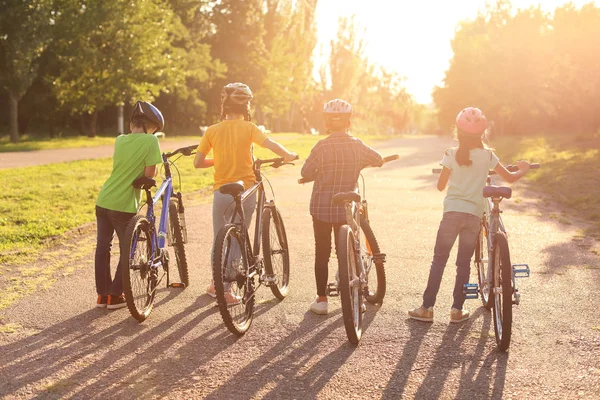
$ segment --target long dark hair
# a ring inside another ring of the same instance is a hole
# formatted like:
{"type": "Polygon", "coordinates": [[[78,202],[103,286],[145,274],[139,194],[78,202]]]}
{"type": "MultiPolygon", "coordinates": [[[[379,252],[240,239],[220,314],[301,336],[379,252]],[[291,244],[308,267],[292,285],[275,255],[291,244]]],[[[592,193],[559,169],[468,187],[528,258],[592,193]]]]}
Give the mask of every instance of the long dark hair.
{"type": "Polygon", "coordinates": [[[230,104],[229,98],[222,103],[221,110],[221,114],[220,119],[225,120],[227,114],[239,114],[244,115],[244,119],[247,121],[251,121],[250,103],[242,104],[230,104]]]}
{"type": "Polygon", "coordinates": [[[457,128],[456,136],[459,142],[459,146],[457,151],[455,155],[455,158],[459,166],[468,166],[472,165],[472,161],[470,158],[470,150],[477,148],[486,149],[488,148],[483,142],[483,135],[470,135],[463,132],[457,128]]]}

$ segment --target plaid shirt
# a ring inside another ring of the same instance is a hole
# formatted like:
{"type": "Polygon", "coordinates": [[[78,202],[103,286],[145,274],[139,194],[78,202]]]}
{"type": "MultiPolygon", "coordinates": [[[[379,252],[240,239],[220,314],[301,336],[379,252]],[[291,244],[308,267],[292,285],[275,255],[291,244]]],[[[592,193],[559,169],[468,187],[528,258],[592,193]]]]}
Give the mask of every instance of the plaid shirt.
{"type": "Polygon", "coordinates": [[[310,212],[313,217],[323,222],[336,223],[341,223],[346,221],[345,209],[343,204],[337,205],[332,204],[332,199],[335,194],[355,190],[360,172],[364,167],[382,164],[382,157],[378,152],[366,145],[360,140],[346,133],[334,133],[325,139],[320,141],[314,146],[301,171],[302,178],[315,180],[310,203],[310,212]]]}

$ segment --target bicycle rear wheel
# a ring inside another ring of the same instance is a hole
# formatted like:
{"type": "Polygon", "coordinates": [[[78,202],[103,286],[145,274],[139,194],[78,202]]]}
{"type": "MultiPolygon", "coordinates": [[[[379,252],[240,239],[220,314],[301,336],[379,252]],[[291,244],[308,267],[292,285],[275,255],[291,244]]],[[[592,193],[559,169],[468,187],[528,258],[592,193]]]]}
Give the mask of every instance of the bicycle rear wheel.
{"type": "Polygon", "coordinates": [[[264,210],[262,224],[262,243],[263,249],[265,270],[267,274],[274,275],[276,280],[276,284],[270,286],[271,290],[276,297],[282,300],[287,296],[289,281],[290,266],[288,245],[286,233],[282,218],[280,212],[274,207],[266,207],[264,210]]]}
{"type": "Polygon", "coordinates": [[[343,318],[347,336],[350,342],[355,344],[359,342],[362,334],[362,315],[363,297],[360,279],[360,269],[356,255],[354,235],[349,225],[343,225],[340,229],[338,234],[337,245],[339,272],[339,293],[342,306],[343,318]]]}
{"type": "Polygon", "coordinates": [[[494,258],[494,275],[493,286],[495,292],[493,314],[495,334],[498,347],[501,351],[506,351],[510,344],[512,325],[512,298],[513,294],[512,281],[512,268],[510,258],[508,243],[504,233],[499,232],[495,235],[492,255],[494,258]]]}
{"type": "Polygon", "coordinates": [[[379,259],[375,260],[373,256],[380,253],[379,245],[370,225],[362,214],[360,217],[361,233],[362,231],[361,241],[362,253],[365,258],[365,262],[367,273],[366,278],[369,292],[365,299],[371,304],[382,303],[386,290],[386,278],[383,260],[379,259]],[[375,271],[372,270],[374,265],[375,271]]]}
{"type": "Polygon", "coordinates": [[[494,302],[493,293],[490,293],[493,278],[491,272],[494,268],[494,261],[490,254],[489,241],[488,237],[489,233],[485,231],[484,225],[482,223],[480,230],[475,249],[474,263],[477,271],[480,296],[484,307],[489,310],[492,308],[494,302]]]}
{"type": "Polygon", "coordinates": [[[183,288],[189,287],[189,277],[187,261],[185,252],[183,234],[179,216],[179,209],[177,200],[171,199],[169,206],[169,220],[173,247],[177,264],[178,273],[179,277],[179,281],[183,284],[183,288]]]}
{"type": "Polygon", "coordinates": [[[213,249],[213,276],[216,292],[216,297],[222,319],[229,330],[240,337],[249,329],[253,318],[254,296],[254,289],[251,278],[248,278],[249,267],[247,257],[242,257],[241,251],[244,247],[242,241],[244,237],[236,225],[229,223],[218,232],[213,249]]]}
{"type": "Polygon", "coordinates": [[[127,237],[129,241],[129,245],[128,266],[122,269],[123,273],[122,277],[124,292],[128,308],[132,316],[140,322],[144,321],[152,311],[157,283],[157,270],[152,265],[154,258],[152,242],[152,231],[150,223],[145,216],[137,215],[129,223],[127,229],[127,237]]]}

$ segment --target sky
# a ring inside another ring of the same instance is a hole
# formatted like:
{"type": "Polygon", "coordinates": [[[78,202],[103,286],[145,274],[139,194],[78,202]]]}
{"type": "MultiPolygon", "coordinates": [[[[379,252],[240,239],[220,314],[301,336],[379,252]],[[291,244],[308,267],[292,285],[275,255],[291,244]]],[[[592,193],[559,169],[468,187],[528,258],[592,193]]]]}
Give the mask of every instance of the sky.
{"type": "MultiPolygon", "coordinates": [[[[405,86],[418,102],[427,104],[431,102],[431,91],[434,86],[441,84],[452,56],[450,43],[459,20],[475,18],[479,9],[485,8],[486,0],[330,0],[319,0],[317,4],[317,24],[319,43],[316,50],[318,64],[327,59],[330,41],[336,37],[338,17],[356,15],[356,21],[365,32],[364,37],[367,43],[366,54],[370,61],[396,72],[405,77],[405,86]]],[[[511,0],[515,9],[541,4],[542,8],[551,12],[558,6],[565,4],[568,0],[511,0]]],[[[580,1],[574,0],[573,3],[579,6],[593,1],[588,0],[580,1]]]]}

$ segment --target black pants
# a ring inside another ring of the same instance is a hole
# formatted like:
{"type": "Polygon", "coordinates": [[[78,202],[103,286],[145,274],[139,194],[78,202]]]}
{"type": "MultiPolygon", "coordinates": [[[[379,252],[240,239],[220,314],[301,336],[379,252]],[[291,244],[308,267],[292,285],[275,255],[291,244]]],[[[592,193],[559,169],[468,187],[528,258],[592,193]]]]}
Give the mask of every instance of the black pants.
{"type": "Polygon", "coordinates": [[[313,217],[313,224],[315,240],[315,274],[318,296],[327,296],[328,266],[332,247],[331,240],[331,231],[334,230],[334,236],[337,244],[337,239],[339,228],[345,223],[331,223],[321,221],[313,217]]]}
{"type": "Polygon", "coordinates": [[[120,296],[123,292],[122,275],[122,266],[128,263],[128,254],[129,250],[127,244],[126,231],[128,223],[136,214],[109,210],[96,205],[97,231],[97,245],[95,255],[95,277],[97,293],[101,295],[109,295],[120,296]],[[110,256],[113,238],[116,231],[119,241],[120,249],[120,259],[113,280],[110,269],[110,256]]]}

